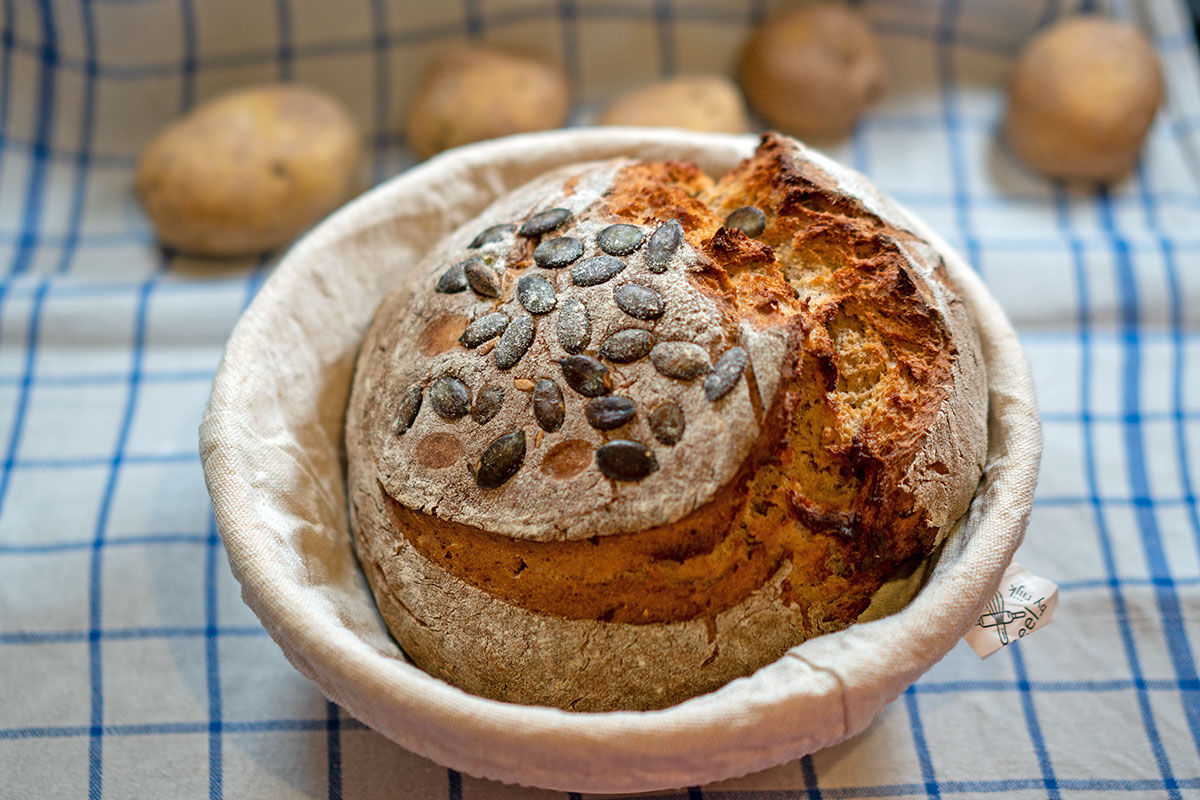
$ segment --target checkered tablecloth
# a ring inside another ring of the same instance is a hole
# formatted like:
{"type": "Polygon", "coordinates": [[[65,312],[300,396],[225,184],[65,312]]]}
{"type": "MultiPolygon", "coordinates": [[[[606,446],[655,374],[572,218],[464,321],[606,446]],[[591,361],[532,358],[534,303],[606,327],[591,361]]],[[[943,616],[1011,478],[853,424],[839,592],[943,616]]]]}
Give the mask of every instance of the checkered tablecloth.
{"type": "MultiPolygon", "coordinates": [[[[451,40],[466,36],[542,49],[563,59],[584,111],[617,89],[663,74],[729,69],[745,32],[775,5],[757,0],[412,0],[0,0],[0,630],[0,798],[519,798],[557,795],[474,780],[407,753],[340,711],[292,669],[241,601],[214,528],[196,449],[197,424],[225,337],[273,263],[270,257],[214,264],[159,250],[131,193],[131,171],[141,144],[178,113],[227,88],[276,79],[312,82],[342,97],[369,136],[368,179],[383,180],[411,163],[400,142],[400,114],[423,63],[451,40]]],[[[1058,15],[1094,5],[1080,0],[881,0],[864,4],[886,46],[891,86],[888,96],[832,155],[865,172],[960,247],[1013,317],[1032,361],[1045,427],[1046,449],[1040,490],[1020,562],[1061,585],[1058,622],[983,662],[962,644],[852,741],[763,773],[674,793],[687,798],[893,797],[990,794],[1005,797],[1200,797],[1200,519],[1195,496],[1200,454],[1200,83],[1196,42],[1178,0],[1145,0],[1102,9],[1136,21],[1156,43],[1168,77],[1168,98],[1136,175],[1104,192],[1058,186],[1026,173],[995,141],[1005,75],[1026,36],[1058,15]]]]}

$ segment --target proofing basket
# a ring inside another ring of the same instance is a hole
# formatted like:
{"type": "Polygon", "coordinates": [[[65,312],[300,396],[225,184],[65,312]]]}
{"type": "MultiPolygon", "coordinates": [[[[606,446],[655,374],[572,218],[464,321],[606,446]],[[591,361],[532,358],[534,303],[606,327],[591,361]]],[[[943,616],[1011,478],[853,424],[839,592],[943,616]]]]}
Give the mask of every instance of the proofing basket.
{"type": "Polygon", "coordinates": [[[379,301],[435,243],[503,193],[563,164],[621,156],[692,160],[712,175],[721,175],[754,150],[753,137],[614,128],[522,135],[453,150],[387,181],[337,212],[294,246],[259,292],[231,335],[201,428],[201,454],[218,526],[244,598],[294,666],[358,719],[410,750],[468,774],[513,783],[580,792],[635,792],[714,781],[764,769],[839,742],[863,730],[880,710],[949,651],[976,620],[1021,541],[1032,503],[1042,443],[1030,374],[1011,325],[970,267],[922,223],[882,199],[860,175],[809,152],[843,187],[934,244],[976,321],[988,370],[989,444],[985,471],[969,513],[926,565],[924,585],[902,611],[803,643],[760,671],[707,694],[659,711],[584,713],[510,704],[473,696],[430,676],[408,662],[385,628],[352,551],[345,492],[343,422],[357,350],[379,301]]]}

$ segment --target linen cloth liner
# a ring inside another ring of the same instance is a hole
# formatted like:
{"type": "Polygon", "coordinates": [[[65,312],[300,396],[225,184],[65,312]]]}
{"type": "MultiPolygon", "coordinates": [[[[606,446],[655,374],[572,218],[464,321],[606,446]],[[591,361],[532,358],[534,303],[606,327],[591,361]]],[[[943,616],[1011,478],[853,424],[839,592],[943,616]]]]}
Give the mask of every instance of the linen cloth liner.
{"type": "MultiPolygon", "coordinates": [[[[568,791],[613,792],[645,791],[736,776],[804,755],[861,731],[880,709],[959,640],[992,595],[1026,528],[1040,457],[1040,430],[1031,379],[1014,331],[972,271],[930,231],[914,221],[896,220],[933,241],[962,290],[979,327],[989,376],[989,452],[980,491],[960,529],[948,536],[926,587],[907,610],[806,642],[778,661],[713,693],[661,711],[582,714],[489,701],[455,689],[400,661],[401,653],[382,627],[351,551],[344,488],[342,433],[353,363],[379,298],[408,275],[426,250],[501,194],[557,166],[623,155],[646,159],[683,158],[719,177],[753,151],[754,138],[629,129],[536,134],[480,144],[443,155],[384,184],[334,215],[294,248],[255,298],[231,336],[201,430],[201,453],[219,527],[245,597],[293,663],[352,714],[406,747],[471,775],[568,791]]],[[[882,213],[880,199],[842,168],[820,159],[842,187],[882,213]]]]}
{"type": "MultiPolygon", "coordinates": [[[[148,139],[185,110],[227,89],[272,79],[312,82],[341,98],[367,134],[366,181],[377,182],[412,164],[402,138],[403,107],[425,61],[452,41],[468,37],[533,48],[564,59],[586,122],[596,102],[658,75],[730,70],[749,28],[787,0],[470,0],[464,2],[148,0],[136,3],[11,0],[0,7],[0,521],[0,795],[22,798],[416,798],[420,800],[571,800],[570,795],[512,788],[450,771],[394,745],[342,710],[288,664],[239,595],[214,526],[196,449],[196,430],[228,332],[274,262],[263,257],[215,263],[159,250],[130,189],[137,154],[148,139]]],[[[1182,798],[1200,791],[1200,516],[1195,497],[1200,435],[1200,81],[1196,43],[1182,0],[866,0],[862,4],[886,51],[890,89],[847,139],[821,148],[868,175],[962,251],[1015,323],[1033,370],[1047,448],[1021,564],[1061,584],[1058,622],[983,662],[960,644],[856,737],[804,758],[738,779],[672,791],[675,800],[971,796],[1014,798],[1182,798]],[[1104,191],[1055,185],[1023,169],[996,140],[1007,76],[1018,48],[1039,26],[1084,9],[1129,19],[1155,43],[1168,91],[1135,173],[1104,191]]]]}

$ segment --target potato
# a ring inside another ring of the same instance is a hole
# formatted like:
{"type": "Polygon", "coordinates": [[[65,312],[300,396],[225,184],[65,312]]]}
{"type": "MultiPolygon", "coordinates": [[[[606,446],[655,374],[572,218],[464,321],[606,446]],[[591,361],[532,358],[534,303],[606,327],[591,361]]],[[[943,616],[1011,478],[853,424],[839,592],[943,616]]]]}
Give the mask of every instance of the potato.
{"type": "Polygon", "coordinates": [[[723,76],[693,76],[656,83],[621,95],[609,105],[599,120],[599,124],[653,127],[674,127],[703,132],[722,132],[741,133],[746,131],[747,123],[744,102],[736,86],[723,76]]]}
{"type": "Polygon", "coordinates": [[[1010,147],[1025,163],[1049,177],[1107,182],[1131,170],[1163,96],[1161,67],[1151,46],[1133,26],[1098,17],[1084,16],[1063,20],[1033,38],[1019,55],[1010,84],[1008,106],[1003,132],[1010,147]]]}
{"type": "Polygon", "coordinates": [[[478,45],[458,44],[432,61],[408,106],[405,123],[408,144],[417,155],[425,159],[446,149],[481,140],[513,134],[561,127],[566,121],[569,103],[567,81],[562,69],[534,57],[478,45]]]}
{"type": "Polygon", "coordinates": [[[360,154],[360,134],[340,105],[323,93],[302,86],[274,85],[235,92],[205,103],[166,128],[143,151],[136,172],[136,191],[163,244],[191,254],[210,256],[250,255],[268,251],[288,242],[343,201],[352,188],[360,154]]]}
{"type": "Polygon", "coordinates": [[[793,9],[766,20],[746,44],[742,54],[739,73],[740,84],[751,106],[774,126],[797,136],[824,139],[846,135],[864,110],[883,93],[884,69],[879,43],[864,19],[856,12],[838,3],[822,3],[793,9]]]}

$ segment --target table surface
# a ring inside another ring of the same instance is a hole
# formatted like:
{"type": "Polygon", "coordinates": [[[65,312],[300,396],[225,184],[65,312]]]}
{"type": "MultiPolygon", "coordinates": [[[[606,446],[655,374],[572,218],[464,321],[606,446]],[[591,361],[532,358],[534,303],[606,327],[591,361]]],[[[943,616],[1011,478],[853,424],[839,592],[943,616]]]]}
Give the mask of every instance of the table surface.
{"type": "MultiPolygon", "coordinates": [[[[130,189],[139,146],[177,113],[226,88],[277,79],[313,82],[342,96],[369,135],[368,180],[381,181],[412,164],[400,138],[400,112],[424,62],[449,40],[465,36],[542,48],[563,60],[584,109],[621,87],[666,74],[728,69],[747,30],[776,4],[757,0],[465,0],[461,3],[147,0],[139,3],[5,0],[0,9],[0,517],[0,795],[7,797],[523,798],[557,795],[475,780],[407,753],[342,712],[292,669],[241,600],[213,524],[196,448],[196,428],[225,337],[274,264],[271,256],[215,264],[158,249],[130,189]]],[[[863,4],[884,41],[890,90],[849,139],[823,149],[866,173],[961,249],[1014,319],[1033,366],[1047,440],[1043,473],[1020,562],[1062,587],[1057,622],[983,661],[962,643],[882,713],[866,732],[839,746],[759,774],[667,794],[690,798],[891,797],[989,794],[1004,797],[1200,797],[1200,528],[1195,479],[1200,459],[1200,78],[1195,37],[1180,0],[1104,6],[1152,36],[1166,71],[1168,96],[1135,174],[1104,190],[1054,185],[1027,172],[995,141],[1006,75],[1023,40],[1058,15],[1097,6],[1091,2],[905,0],[863,4]]]]}

